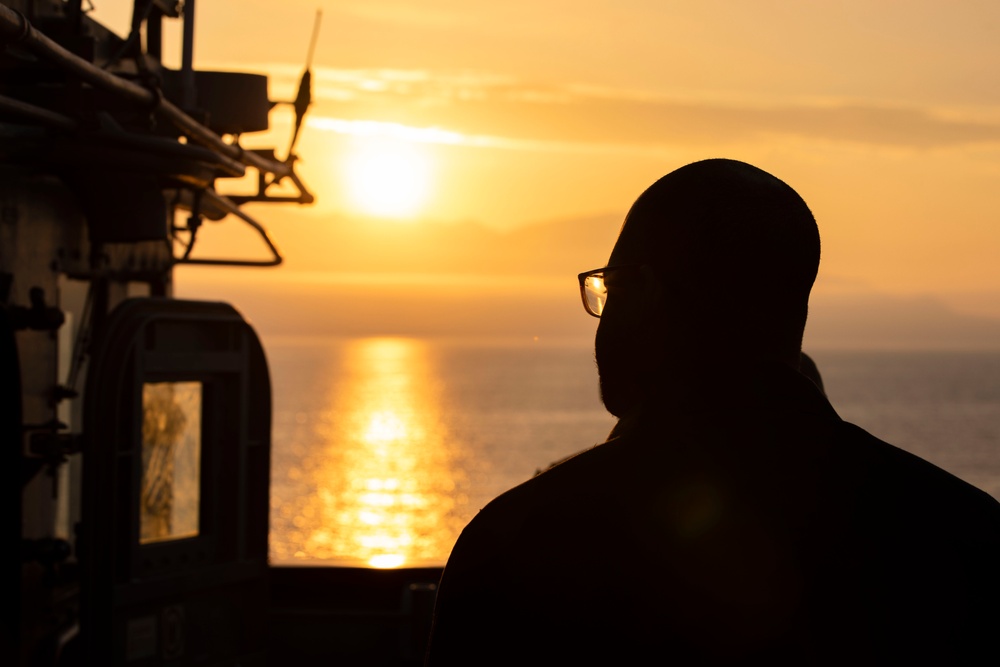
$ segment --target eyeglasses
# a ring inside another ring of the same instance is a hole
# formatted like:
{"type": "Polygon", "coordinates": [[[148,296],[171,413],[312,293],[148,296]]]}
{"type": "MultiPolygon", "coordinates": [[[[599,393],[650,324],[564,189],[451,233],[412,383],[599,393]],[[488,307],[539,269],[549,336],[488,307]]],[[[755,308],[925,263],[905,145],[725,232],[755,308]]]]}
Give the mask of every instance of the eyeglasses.
{"type": "Polygon", "coordinates": [[[637,269],[638,265],[621,265],[617,266],[608,266],[584,272],[578,275],[583,305],[588,314],[600,318],[607,302],[609,273],[623,269],[637,269]]]}

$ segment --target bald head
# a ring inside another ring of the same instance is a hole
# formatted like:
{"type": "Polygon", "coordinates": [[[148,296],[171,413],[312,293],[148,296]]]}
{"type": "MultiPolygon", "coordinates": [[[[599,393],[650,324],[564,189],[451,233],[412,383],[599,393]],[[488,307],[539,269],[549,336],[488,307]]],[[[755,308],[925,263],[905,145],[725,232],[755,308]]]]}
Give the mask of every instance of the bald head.
{"type": "Polygon", "coordinates": [[[735,160],[713,159],[687,165],[659,179],[638,198],[625,220],[615,252],[636,262],[648,263],[669,276],[677,277],[695,298],[725,298],[732,302],[751,302],[760,308],[804,306],[818,270],[820,243],[817,225],[807,205],[791,187],[763,170],[735,160]]]}
{"type": "Polygon", "coordinates": [[[609,261],[609,266],[643,266],[647,273],[643,289],[635,279],[616,295],[611,291],[598,331],[598,360],[602,377],[632,367],[636,377],[659,372],[649,362],[658,346],[657,354],[736,359],[773,358],[797,365],[810,291],[819,268],[820,240],[814,217],[801,197],[784,182],[749,164],[727,159],[711,159],[687,165],[659,179],[640,196],[630,210],[609,261]],[[658,294],[641,305],[647,314],[639,318],[629,300],[653,283],[658,294]],[[622,306],[615,308],[616,297],[622,306]]]}

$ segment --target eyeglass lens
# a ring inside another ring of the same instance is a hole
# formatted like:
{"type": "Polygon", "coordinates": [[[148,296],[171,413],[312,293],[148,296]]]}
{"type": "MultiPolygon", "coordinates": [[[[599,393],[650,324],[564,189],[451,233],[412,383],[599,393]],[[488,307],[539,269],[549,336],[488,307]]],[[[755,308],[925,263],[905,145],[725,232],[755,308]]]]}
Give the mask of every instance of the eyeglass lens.
{"type": "Polygon", "coordinates": [[[600,317],[603,311],[607,298],[607,290],[603,272],[589,275],[585,278],[584,285],[584,293],[588,311],[593,315],[600,317]]]}

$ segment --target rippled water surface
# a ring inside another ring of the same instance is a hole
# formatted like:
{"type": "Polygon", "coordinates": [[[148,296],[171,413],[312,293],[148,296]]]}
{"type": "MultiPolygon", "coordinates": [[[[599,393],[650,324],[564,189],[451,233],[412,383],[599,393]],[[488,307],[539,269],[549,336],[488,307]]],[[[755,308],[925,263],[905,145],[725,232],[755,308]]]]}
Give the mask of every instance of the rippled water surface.
{"type": "MultiPolygon", "coordinates": [[[[271,562],[391,567],[443,564],[461,529],[491,499],[556,460],[602,441],[614,422],[600,404],[590,341],[458,340],[394,338],[266,340],[274,394],[271,536],[271,562]]],[[[813,352],[825,380],[827,392],[840,415],[892,443],[917,453],[1000,498],[1000,353],[834,352],[813,352]]]]}
{"type": "Polygon", "coordinates": [[[592,355],[587,341],[455,341],[394,338],[266,341],[272,374],[275,412],[272,465],[271,557],[274,563],[304,562],[388,567],[443,564],[464,525],[492,498],[559,458],[602,441],[614,422],[600,404],[592,355]]]}

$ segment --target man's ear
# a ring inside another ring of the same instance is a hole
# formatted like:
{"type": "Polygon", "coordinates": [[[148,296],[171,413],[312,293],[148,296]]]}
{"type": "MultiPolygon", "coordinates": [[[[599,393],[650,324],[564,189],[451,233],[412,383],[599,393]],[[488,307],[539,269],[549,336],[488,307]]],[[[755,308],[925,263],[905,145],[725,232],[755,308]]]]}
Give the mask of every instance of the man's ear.
{"type": "Polygon", "coordinates": [[[657,272],[649,265],[643,264],[638,268],[642,277],[642,285],[641,289],[642,309],[645,318],[657,316],[661,313],[664,307],[664,287],[661,279],[657,272]]]}

